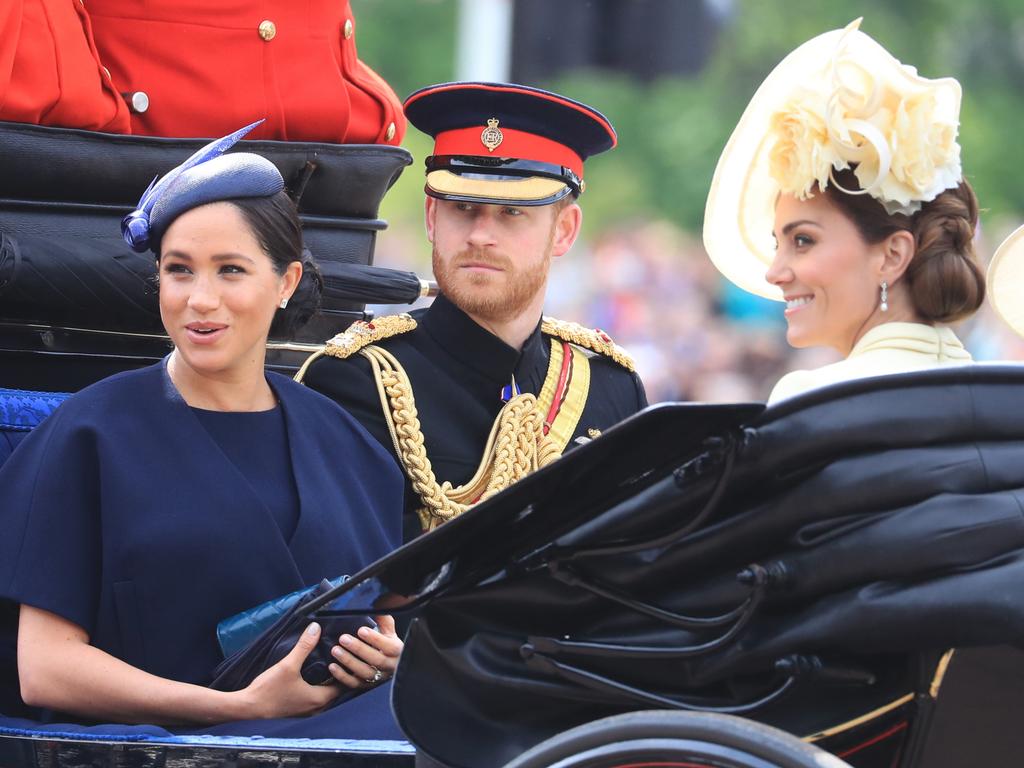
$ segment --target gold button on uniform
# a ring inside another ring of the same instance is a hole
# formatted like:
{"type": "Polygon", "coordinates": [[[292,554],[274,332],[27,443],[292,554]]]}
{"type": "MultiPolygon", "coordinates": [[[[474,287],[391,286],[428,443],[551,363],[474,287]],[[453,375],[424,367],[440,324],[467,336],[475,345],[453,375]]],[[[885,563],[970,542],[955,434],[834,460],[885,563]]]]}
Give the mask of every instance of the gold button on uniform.
{"type": "Polygon", "coordinates": [[[275,23],[269,20],[264,20],[259,24],[258,31],[260,37],[265,41],[271,41],[276,35],[276,27],[275,23]]]}
{"type": "Polygon", "coordinates": [[[390,122],[386,130],[385,134],[385,138],[388,142],[393,139],[396,133],[396,127],[394,122],[390,122]]]}
{"type": "Polygon", "coordinates": [[[343,34],[345,39],[351,38],[354,28],[353,23],[351,19],[346,19],[343,29],[343,34]]]}

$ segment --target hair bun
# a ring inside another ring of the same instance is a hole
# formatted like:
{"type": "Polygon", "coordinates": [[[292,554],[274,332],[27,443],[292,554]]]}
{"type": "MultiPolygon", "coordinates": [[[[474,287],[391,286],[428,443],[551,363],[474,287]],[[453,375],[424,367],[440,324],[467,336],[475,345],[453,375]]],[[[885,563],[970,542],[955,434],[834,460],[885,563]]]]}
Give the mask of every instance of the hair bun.
{"type": "Polygon", "coordinates": [[[964,254],[969,250],[971,250],[975,231],[975,224],[964,215],[957,216],[946,216],[943,221],[943,228],[951,237],[954,248],[964,254]]]}
{"type": "Polygon", "coordinates": [[[316,260],[308,249],[303,247],[300,260],[303,270],[302,277],[286,308],[278,311],[271,329],[271,336],[277,338],[290,338],[320,312],[323,289],[323,280],[316,260]]]}
{"type": "Polygon", "coordinates": [[[947,191],[925,205],[912,219],[917,251],[906,273],[912,300],[917,311],[926,321],[937,323],[951,323],[969,316],[979,308],[985,298],[985,277],[974,249],[974,236],[978,219],[977,200],[969,184],[965,180],[957,187],[947,191]]]}
{"type": "Polygon", "coordinates": [[[301,263],[303,268],[304,277],[308,275],[313,285],[317,298],[318,303],[323,292],[324,283],[318,262],[309,249],[304,247],[302,251],[301,263]]]}

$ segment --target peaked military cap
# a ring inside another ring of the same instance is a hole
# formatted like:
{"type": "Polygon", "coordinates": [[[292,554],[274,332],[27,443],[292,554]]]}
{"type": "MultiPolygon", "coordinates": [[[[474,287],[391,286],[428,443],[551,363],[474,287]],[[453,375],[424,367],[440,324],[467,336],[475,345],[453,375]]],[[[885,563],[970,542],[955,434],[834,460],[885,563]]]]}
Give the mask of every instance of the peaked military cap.
{"type": "Polygon", "coordinates": [[[616,132],[606,117],[589,106],[548,91],[520,85],[473,82],[456,82],[430,86],[415,92],[405,100],[406,117],[417,128],[435,138],[434,153],[426,159],[426,193],[437,198],[459,201],[525,205],[547,205],[572,194],[579,195],[584,191],[583,166],[587,158],[616,146],[616,132]]]}

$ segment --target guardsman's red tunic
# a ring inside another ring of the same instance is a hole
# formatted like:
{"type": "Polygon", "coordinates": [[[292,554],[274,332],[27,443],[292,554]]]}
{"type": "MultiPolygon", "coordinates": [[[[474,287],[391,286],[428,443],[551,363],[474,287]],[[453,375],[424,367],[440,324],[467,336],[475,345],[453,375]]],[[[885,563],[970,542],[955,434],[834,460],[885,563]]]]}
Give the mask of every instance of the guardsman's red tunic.
{"type": "Polygon", "coordinates": [[[348,0],[217,0],[149,0],[143,5],[134,0],[85,0],[91,17],[97,48],[119,91],[130,95],[142,92],[149,98],[147,111],[132,114],[133,134],[187,137],[220,136],[263,117],[267,120],[247,138],[342,143],[399,143],[406,127],[399,101],[387,83],[357,58],[355,22],[348,0]]]}

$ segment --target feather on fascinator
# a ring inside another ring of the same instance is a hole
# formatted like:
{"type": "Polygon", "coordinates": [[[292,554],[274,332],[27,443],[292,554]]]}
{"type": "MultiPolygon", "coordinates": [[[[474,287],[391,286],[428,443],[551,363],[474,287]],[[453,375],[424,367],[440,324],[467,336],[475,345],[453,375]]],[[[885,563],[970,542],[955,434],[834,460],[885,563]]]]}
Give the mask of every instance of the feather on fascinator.
{"type": "Polygon", "coordinates": [[[860,18],[843,29],[825,33],[796,48],[771,72],[755,93],[719,159],[705,209],[704,244],[716,268],[739,287],[767,298],[782,300],[781,290],[765,281],[765,272],[774,257],[773,227],[775,202],[781,192],[803,199],[834,182],[834,172],[853,167],[861,189],[840,189],[849,194],[870,194],[889,212],[911,215],[946,189],[955,188],[962,179],[958,133],[961,89],[955,78],[927,79],[893,57],[886,49],[859,29],[860,18]]]}
{"type": "Polygon", "coordinates": [[[283,178],[274,164],[259,155],[239,152],[228,155],[223,154],[264,120],[260,120],[206,145],[165,175],[154,180],[142,195],[135,210],[124,217],[121,224],[122,236],[132,249],[140,253],[156,248],[165,230],[173,220],[188,210],[205,204],[227,199],[271,196],[284,188],[283,178]]]}

